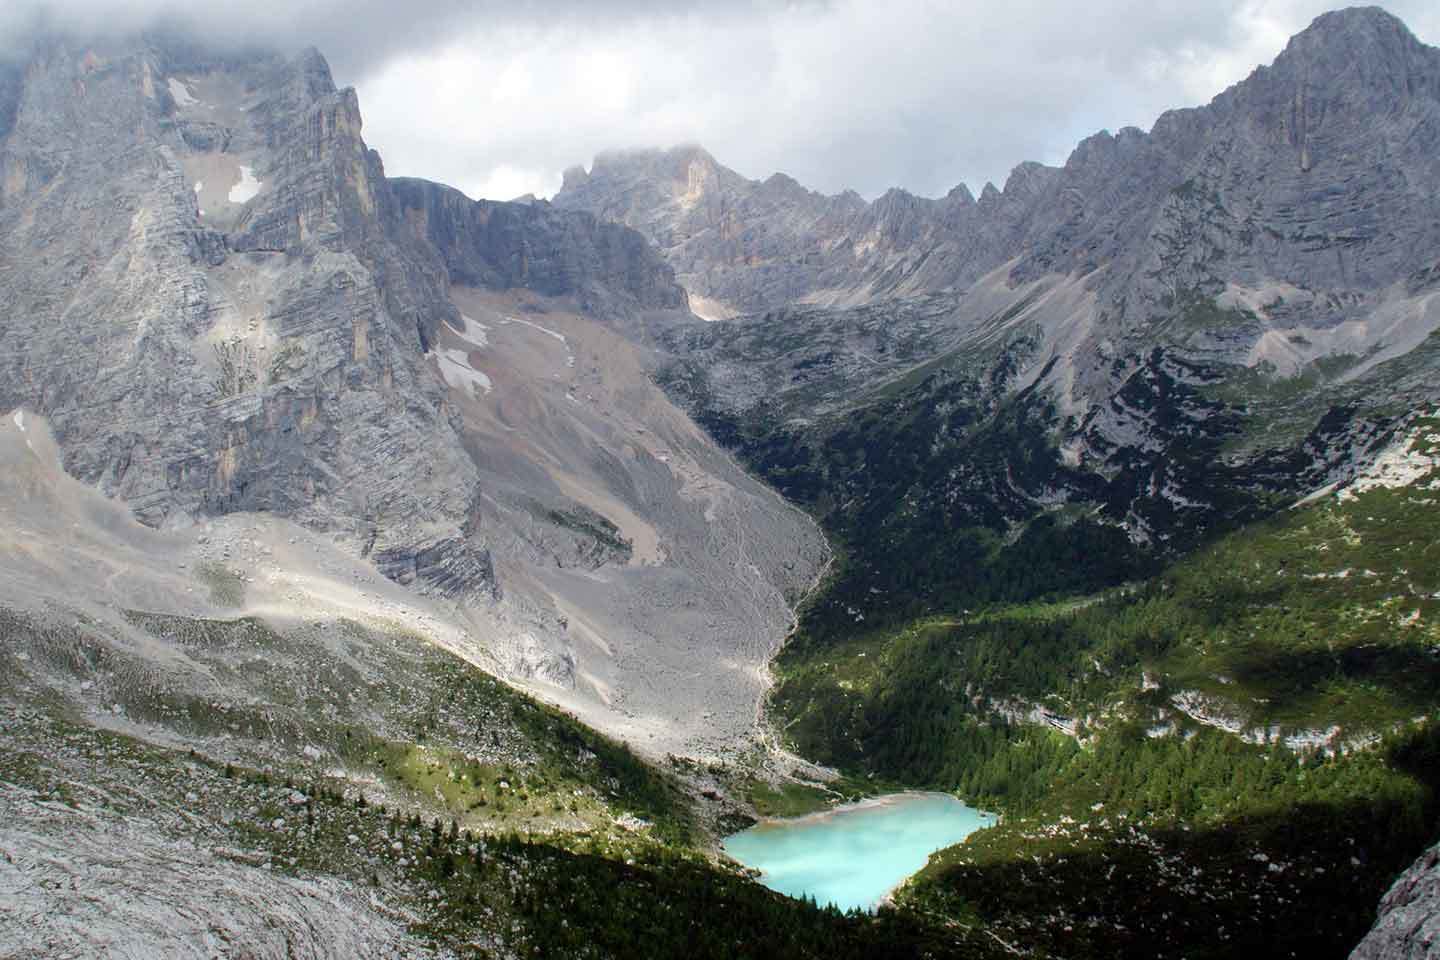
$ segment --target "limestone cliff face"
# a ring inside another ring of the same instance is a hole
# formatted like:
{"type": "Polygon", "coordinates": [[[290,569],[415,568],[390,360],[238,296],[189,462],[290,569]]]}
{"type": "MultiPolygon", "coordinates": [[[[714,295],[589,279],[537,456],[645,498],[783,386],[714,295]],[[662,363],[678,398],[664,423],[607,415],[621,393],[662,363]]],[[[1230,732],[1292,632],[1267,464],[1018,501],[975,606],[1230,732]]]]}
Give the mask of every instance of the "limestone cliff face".
{"type": "Polygon", "coordinates": [[[1432,848],[1420,857],[1394,884],[1381,901],[1377,923],[1351,954],[1351,960],[1426,960],[1440,955],[1440,848],[1432,848]]]}
{"type": "Polygon", "coordinates": [[[447,314],[444,266],[431,250],[399,248],[385,236],[383,212],[390,199],[378,159],[363,143],[354,91],[336,91],[323,60],[313,50],[294,60],[211,61],[181,48],[147,43],[83,49],[59,40],[40,47],[14,88],[14,122],[0,146],[5,174],[0,202],[0,286],[6,296],[0,406],[24,406],[52,418],[70,473],[132,503],[137,515],[154,526],[234,510],[270,510],[401,556],[439,551],[472,576],[448,578],[448,589],[488,591],[486,550],[461,535],[476,478],[447,418],[439,385],[420,368],[420,342],[447,314]]]}
{"type": "Polygon", "coordinates": [[[84,48],[59,40],[40,45],[28,63],[0,71],[0,284],[5,296],[0,408],[23,407],[50,417],[71,473],[130,503],[146,524],[163,525],[236,510],[273,511],[349,540],[395,577],[460,596],[494,589],[488,547],[472,533],[478,476],[460,441],[445,386],[424,359],[443,323],[460,323],[448,295],[451,281],[576,295],[583,307],[620,319],[650,308],[684,309],[685,295],[638,235],[588,216],[517,204],[472,204],[453,190],[386,178],[379,156],[365,146],[356,92],[336,89],[323,57],[219,59],[178,43],[140,42],[84,48]]]}
{"type": "Polygon", "coordinates": [[[700,307],[736,320],[674,341],[681,395],[721,433],[760,422],[763,434],[785,433],[808,455],[826,446],[829,427],[816,419],[883,403],[921,414],[952,407],[957,389],[968,398],[952,432],[929,445],[936,461],[971,464],[970,425],[1018,403],[1054,451],[1054,461],[1029,484],[1002,462],[984,482],[950,465],[911,495],[941,504],[974,499],[977,486],[992,485],[1013,521],[1068,500],[1099,501],[1140,540],[1207,525],[1239,504],[1312,489],[1335,479],[1375,449],[1362,442],[1437,394],[1427,342],[1440,323],[1440,50],[1423,45],[1393,15],[1370,7],[1326,14],[1293,39],[1278,58],[1202,107],[1166,112],[1148,133],[1133,128],[1086,138],[1060,168],[1022,163],[999,190],[988,183],[977,200],[963,186],[936,200],[892,191],[867,204],[852,195],[822,198],[781,177],[748,182],[697,150],[601,155],[589,172],[572,171],[554,203],[630,223],[653,239],[700,307]]]}
{"type": "Polygon", "coordinates": [[[1010,283],[1106,271],[1090,281],[1106,310],[1131,325],[1174,313],[1176,289],[1216,296],[1230,283],[1253,287],[1280,282],[1309,290],[1376,291],[1432,265],[1440,228],[1440,52],[1419,42],[1395,17],[1372,7],[1326,14],[1292,41],[1278,59],[1202,108],[1166,112],[1148,134],[1132,128],[1093,136],[1078,146],[1062,169],[1027,162],[1014,170],[1001,191],[987,184],[977,202],[962,185],[938,200],[894,190],[868,204],[852,194],[824,198],[779,175],[763,182],[745,180],[697,148],[602,154],[589,173],[573,169],[554,203],[634,225],[661,247],[690,293],[722,302],[731,313],[754,313],[799,301],[842,306],[938,292],[963,293],[991,270],[1006,264],[1010,283]]]}
{"type": "Polygon", "coordinates": [[[528,288],[548,296],[573,298],[579,309],[619,322],[647,311],[684,310],[688,304],[683,290],[676,285],[673,272],[637,232],[583,213],[562,212],[545,203],[473,201],[452,188],[419,179],[397,179],[389,182],[399,220],[396,228],[437,251],[455,284],[495,289],[528,288]]]}

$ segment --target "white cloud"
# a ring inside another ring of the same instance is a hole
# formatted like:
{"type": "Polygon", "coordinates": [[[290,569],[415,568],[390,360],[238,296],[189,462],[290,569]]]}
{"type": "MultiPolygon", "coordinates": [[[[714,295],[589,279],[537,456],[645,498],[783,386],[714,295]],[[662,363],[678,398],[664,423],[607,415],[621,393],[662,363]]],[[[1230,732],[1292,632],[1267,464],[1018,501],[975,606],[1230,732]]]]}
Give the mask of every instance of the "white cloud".
{"type": "MultiPolygon", "coordinates": [[[[524,186],[543,195],[558,189],[560,171],[605,149],[698,142],[744,174],[761,178],[779,169],[827,193],[853,186],[871,197],[893,184],[935,195],[964,180],[976,190],[987,178],[1001,184],[1010,167],[1025,159],[1060,162],[1079,139],[1099,129],[1149,125],[1166,108],[1201,104],[1279,53],[1287,39],[1330,5],[1319,0],[1213,0],[1207,5],[1130,0],[1099,0],[1078,17],[1072,4],[1048,0],[955,3],[933,0],[840,0],[826,5],[753,7],[743,16],[716,16],[703,5],[685,14],[576,25],[566,19],[493,29],[478,25],[441,48],[416,50],[361,80],[368,136],[394,171],[452,182],[473,193],[524,186]]],[[[1440,13],[1415,0],[1388,3],[1424,38],[1440,37],[1440,13]]]]}
{"type": "Polygon", "coordinates": [[[561,178],[559,174],[540,170],[526,169],[502,164],[493,168],[481,179],[477,179],[460,188],[471,197],[499,200],[512,200],[529,194],[539,197],[550,197],[559,189],[561,178]]]}

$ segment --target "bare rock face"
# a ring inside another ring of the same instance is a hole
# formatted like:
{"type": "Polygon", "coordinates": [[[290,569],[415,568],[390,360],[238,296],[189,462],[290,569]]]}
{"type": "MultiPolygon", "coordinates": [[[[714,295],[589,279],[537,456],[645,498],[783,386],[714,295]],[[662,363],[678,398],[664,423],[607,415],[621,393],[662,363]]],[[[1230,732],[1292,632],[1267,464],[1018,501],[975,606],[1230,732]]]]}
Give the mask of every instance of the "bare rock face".
{"type": "Polygon", "coordinates": [[[1440,848],[1432,848],[1419,858],[1394,884],[1381,901],[1377,923],[1350,955],[1353,960],[1425,960],[1440,956],[1440,848]]]}
{"type": "MultiPolygon", "coordinates": [[[[440,388],[420,370],[418,343],[446,316],[444,267],[429,250],[400,248],[386,238],[382,214],[390,201],[379,159],[364,146],[354,91],[336,91],[323,60],[312,51],[291,62],[260,60],[237,65],[203,60],[159,45],[81,50],[59,41],[44,46],[26,68],[0,158],[5,170],[0,217],[0,287],[6,291],[5,356],[0,363],[0,406],[27,408],[51,417],[71,473],[132,504],[138,516],[153,526],[238,510],[273,511],[379,549],[405,554],[441,551],[477,571],[485,569],[484,548],[460,536],[476,478],[443,408],[440,388]]],[[[490,589],[477,579],[461,590],[490,589]]]]}
{"type": "Polygon", "coordinates": [[[545,203],[500,203],[471,200],[455,189],[415,178],[389,181],[402,229],[438,251],[453,283],[464,286],[505,289],[526,287],[549,297],[572,297],[580,309],[620,324],[647,311],[684,311],[688,305],[684,291],[676,285],[673,271],[653,253],[640,234],[585,213],[562,212],[545,203]]]}
{"type": "Polygon", "coordinates": [[[1176,289],[1216,296],[1229,284],[1287,283],[1306,289],[1377,290],[1430,265],[1439,239],[1440,52],[1421,44],[1396,18],[1374,7],[1327,14],[1294,39],[1271,67],[1264,67],[1202,108],[1166,112],[1148,134],[1134,128],[1097,134],[1081,143],[1061,169],[1026,162],[1013,170],[1002,191],[987,183],[977,203],[963,185],[933,201],[895,189],[868,204],[852,193],[823,198],[779,174],[763,182],[745,180],[696,147],[599,155],[590,171],[572,169],[554,203],[635,226],[658,244],[690,293],[719,302],[731,313],[754,313],[796,302],[841,305],[947,291],[959,293],[1003,263],[1012,283],[1105,270],[1091,282],[1109,311],[1133,325],[1174,312],[1176,289]]]}
{"type": "Polygon", "coordinates": [[[653,240],[703,311],[706,301],[724,315],[763,309],[766,305],[792,301],[811,293],[820,282],[817,264],[826,255],[831,240],[866,205],[855,193],[828,198],[806,190],[790,178],[778,175],[763,183],[746,180],[697,147],[683,147],[668,151],[641,151],[600,154],[588,175],[578,167],[567,172],[564,187],[554,199],[556,207],[589,211],[600,217],[634,227],[653,240]]]}
{"type": "MultiPolygon", "coordinates": [[[[360,583],[373,571],[443,606],[435,641],[570,705],[593,723],[655,751],[730,751],[750,742],[768,657],[792,622],[792,610],[828,556],[814,523],[743,472],[647,379],[656,362],[645,344],[693,321],[672,270],[635,230],[544,203],[477,203],[437,183],[387,179],[379,156],[365,145],[356,92],[336,88],[321,54],[221,56],[173,38],[146,38],[88,46],[56,38],[37,44],[28,62],[0,70],[0,412],[47,423],[66,473],[126,507],[158,536],[192,538],[235,517],[279,519],[308,529],[315,562],[360,583]]],[[[165,589],[141,588],[138,573],[92,588],[96,604],[164,608],[165,589]]],[[[34,577],[0,561],[0,599],[34,593],[34,577]]],[[[53,545],[59,555],[84,554],[79,533],[53,545]]],[[[53,585],[60,603],[74,584],[53,585]]],[[[132,567],[152,569],[143,549],[132,567]]]]}
{"type": "Polygon", "coordinates": [[[928,199],[895,188],[869,204],[852,191],[826,197],[779,173],[763,181],[748,181],[696,146],[663,151],[630,151],[597,155],[591,171],[572,167],[553,203],[565,209],[580,209],[636,228],[657,243],[703,314],[716,319],[761,312],[797,302],[850,307],[881,299],[914,296],[955,289],[998,265],[1019,236],[1016,219],[1057,171],[1039,164],[1022,164],[1011,178],[1003,195],[989,184],[979,205],[962,184],[942,199],[928,199]]]}
{"type": "Polygon", "coordinates": [[[1268,499],[1324,486],[1373,451],[1357,443],[1437,395],[1427,340],[1440,326],[1440,51],[1420,43],[1394,16],[1366,7],[1321,16],[1275,59],[1204,107],[1166,112],[1150,131],[1101,132],[1080,143],[1061,169],[1022,163],[1004,184],[925,200],[896,189],[867,204],[852,195],[824,198],[778,176],[759,184],[737,176],[697,149],[601,155],[588,173],[572,171],[554,203],[627,222],[652,238],[702,311],[734,322],[671,338],[676,393],[719,435],[750,437],[739,446],[772,455],[780,443],[810,462],[785,466],[787,475],[835,476],[823,453],[856,425],[822,421],[888,404],[882,422],[951,410],[922,467],[939,478],[910,492],[940,512],[992,485],[1012,523],[1066,501],[1098,502],[1138,540],[1165,540],[1176,530],[1201,528],[1268,499]],[[974,425],[1015,406],[1053,450],[1028,483],[1001,462],[987,480],[972,476],[974,425]]]}

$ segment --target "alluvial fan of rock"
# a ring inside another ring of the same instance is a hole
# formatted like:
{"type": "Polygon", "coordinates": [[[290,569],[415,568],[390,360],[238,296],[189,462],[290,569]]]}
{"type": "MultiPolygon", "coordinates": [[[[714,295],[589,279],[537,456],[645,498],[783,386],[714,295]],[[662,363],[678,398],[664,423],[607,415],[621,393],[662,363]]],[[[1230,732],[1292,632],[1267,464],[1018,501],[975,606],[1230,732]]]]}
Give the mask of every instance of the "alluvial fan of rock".
{"type": "MultiPolygon", "coordinates": [[[[37,42],[28,63],[7,67],[0,83],[0,335],[0,409],[45,420],[66,473],[125,504],[144,525],[209,540],[217,518],[267,515],[297,524],[393,581],[444,602],[468,635],[466,655],[531,683],[654,749],[729,749],[749,736],[767,657],[791,622],[791,607],[819,570],[827,548],[810,522],[744,473],[651,386],[647,342],[690,315],[671,270],[633,230],[540,203],[478,203],[436,183],[387,179],[379,156],[364,144],[355,90],[336,88],[322,56],[217,55],[179,39],[153,38],[82,45],[59,37],[37,42]],[[715,666],[687,695],[676,683],[697,649],[715,666]]],[[[239,564],[248,551],[215,545],[213,561],[239,564]]],[[[119,590],[104,603],[130,604],[119,590]]]]}

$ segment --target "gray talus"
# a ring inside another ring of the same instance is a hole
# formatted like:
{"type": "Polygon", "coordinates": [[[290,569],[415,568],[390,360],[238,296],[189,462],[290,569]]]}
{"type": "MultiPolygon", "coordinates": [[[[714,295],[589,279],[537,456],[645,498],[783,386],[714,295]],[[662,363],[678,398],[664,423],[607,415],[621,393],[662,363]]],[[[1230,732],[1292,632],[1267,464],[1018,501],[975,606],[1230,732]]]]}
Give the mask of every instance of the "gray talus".
{"type": "MultiPolygon", "coordinates": [[[[767,656],[790,624],[790,607],[824,560],[825,544],[809,522],[743,473],[649,386],[642,344],[685,317],[687,299],[670,269],[633,230],[547,205],[480,203],[424,180],[387,180],[379,156],[365,146],[355,91],[336,89],[321,55],[223,57],[173,41],[117,41],[92,47],[55,39],[38,44],[28,64],[0,71],[0,318],[0,407],[46,418],[68,474],[127,504],[144,524],[170,532],[198,531],[218,516],[270,514],[303,525],[393,580],[450,605],[449,623],[469,633],[458,645],[472,659],[545,684],[612,729],[674,732],[664,750],[747,735],[767,656]],[[680,662],[698,647],[717,667],[703,677],[680,662]],[[739,569],[752,600],[736,603],[726,587],[739,569]],[[723,724],[703,723],[701,701],[722,703],[723,724]],[[475,323],[509,324],[486,342],[475,323]],[[455,303],[481,296],[471,319],[455,303]],[[615,385],[614,357],[632,382],[615,385]],[[581,378],[608,376],[604,393],[581,378]]],[[[136,598],[97,588],[109,604],[130,605],[136,598]]]]}

